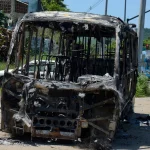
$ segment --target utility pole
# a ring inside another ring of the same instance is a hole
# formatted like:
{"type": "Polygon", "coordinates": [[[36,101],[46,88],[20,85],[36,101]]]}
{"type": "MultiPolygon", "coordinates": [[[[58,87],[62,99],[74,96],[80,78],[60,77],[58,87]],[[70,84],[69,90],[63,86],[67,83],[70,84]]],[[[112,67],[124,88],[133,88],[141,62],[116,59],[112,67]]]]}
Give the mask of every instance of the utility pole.
{"type": "MultiPolygon", "coordinates": [[[[108,0],[106,0],[105,7],[105,15],[107,15],[108,5],[108,0]]],[[[105,52],[105,38],[103,36],[103,52],[105,52]]]]}
{"type": "Polygon", "coordinates": [[[106,0],[105,7],[105,15],[107,15],[108,4],[108,0],[106,0]]]}
{"type": "Polygon", "coordinates": [[[124,22],[126,22],[126,10],[127,0],[125,0],[124,9],[124,22]]]}
{"type": "Polygon", "coordinates": [[[145,16],[146,2],[146,0],[141,0],[140,5],[139,21],[138,32],[138,71],[141,72],[141,64],[142,62],[141,63],[142,58],[142,54],[143,44],[144,30],[145,16]]]}

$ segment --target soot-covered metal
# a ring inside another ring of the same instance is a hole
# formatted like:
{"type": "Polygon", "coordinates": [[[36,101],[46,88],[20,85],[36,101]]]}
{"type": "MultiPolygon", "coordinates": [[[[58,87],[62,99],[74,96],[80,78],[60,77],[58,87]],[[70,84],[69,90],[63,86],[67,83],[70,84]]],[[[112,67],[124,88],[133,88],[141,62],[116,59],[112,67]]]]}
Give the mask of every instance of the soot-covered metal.
{"type": "Polygon", "coordinates": [[[7,66],[3,82],[1,102],[2,112],[2,123],[1,127],[3,131],[8,131],[14,134],[19,134],[23,135],[27,132],[31,133],[32,138],[37,137],[63,139],[75,140],[79,138],[90,140],[92,142],[96,141],[105,147],[109,145],[113,139],[119,119],[127,118],[132,110],[137,78],[137,36],[130,26],[126,24],[118,18],[107,16],[103,16],[91,14],[67,12],[41,12],[37,13],[26,14],[21,21],[17,23],[16,27],[13,34],[8,55],[7,66]],[[15,68],[13,72],[9,73],[9,67],[12,62],[10,57],[15,53],[15,68]]]}

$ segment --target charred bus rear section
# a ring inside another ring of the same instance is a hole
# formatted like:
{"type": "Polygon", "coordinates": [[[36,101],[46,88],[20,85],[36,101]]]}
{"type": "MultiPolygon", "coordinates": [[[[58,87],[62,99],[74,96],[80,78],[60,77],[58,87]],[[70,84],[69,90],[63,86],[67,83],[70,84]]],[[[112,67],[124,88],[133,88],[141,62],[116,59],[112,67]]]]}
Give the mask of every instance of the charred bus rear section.
{"type": "Polygon", "coordinates": [[[91,14],[67,12],[43,12],[37,13],[26,14],[21,21],[17,24],[13,34],[11,43],[8,55],[7,66],[5,73],[2,90],[1,104],[2,110],[2,123],[1,127],[3,131],[11,132],[14,134],[23,134],[27,132],[31,133],[31,137],[55,138],[60,139],[67,139],[74,140],[78,138],[87,138],[93,141],[97,141],[103,145],[110,143],[114,136],[118,122],[121,118],[125,118],[132,109],[134,96],[136,88],[137,72],[137,36],[131,27],[118,18],[107,16],[103,16],[91,14]],[[12,54],[15,54],[15,70],[11,73],[8,72],[12,54]],[[32,66],[30,63],[32,60],[32,66]]]}

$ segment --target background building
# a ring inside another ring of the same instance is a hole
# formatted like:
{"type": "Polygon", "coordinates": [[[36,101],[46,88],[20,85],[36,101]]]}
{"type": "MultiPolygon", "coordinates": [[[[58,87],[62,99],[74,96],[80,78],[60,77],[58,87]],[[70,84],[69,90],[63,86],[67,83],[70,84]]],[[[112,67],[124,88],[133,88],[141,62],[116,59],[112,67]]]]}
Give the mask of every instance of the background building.
{"type": "Polygon", "coordinates": [[[19,19],[23,17],[26,12],[27,14],[28,10],[28,3],[22,2],[18,0],[0,0],[0,10],[2,10],[6,15],[7,17],[8,15],[9,20],[9,24],[10,22],[11,26],[15,25],[18,20],[19,19]]]}
{"type": "Polygon", "coordinates": [[[37,12],[42,11],[41,0],[21,0],[19,1],[26,2],[29,4],[28,8],[28,12],[37,12]]]}

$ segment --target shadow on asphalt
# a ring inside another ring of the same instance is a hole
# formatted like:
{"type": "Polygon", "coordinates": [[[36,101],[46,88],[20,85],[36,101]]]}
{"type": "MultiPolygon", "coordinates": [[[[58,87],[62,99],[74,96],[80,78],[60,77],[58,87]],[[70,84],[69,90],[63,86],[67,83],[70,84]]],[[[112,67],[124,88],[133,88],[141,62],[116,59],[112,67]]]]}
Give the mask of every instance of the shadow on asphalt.
{"type": "Polygon", "coordinates": [[[113,143],[113,149],[117,150],[122,149],[120,150],[127,149],[133,150],[144,149],[150,149],[150,119],[149,114],[142,114],[134,113],[132,119],[131,118],[130,122],[126,122],[122,124],[116,134],[116,137],[113,143]]]}

